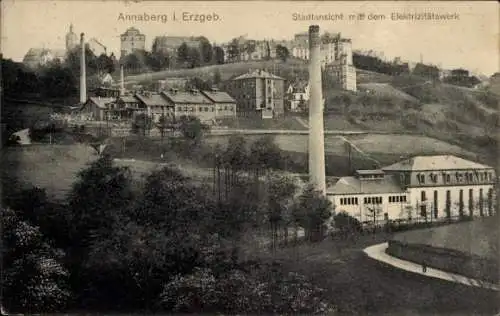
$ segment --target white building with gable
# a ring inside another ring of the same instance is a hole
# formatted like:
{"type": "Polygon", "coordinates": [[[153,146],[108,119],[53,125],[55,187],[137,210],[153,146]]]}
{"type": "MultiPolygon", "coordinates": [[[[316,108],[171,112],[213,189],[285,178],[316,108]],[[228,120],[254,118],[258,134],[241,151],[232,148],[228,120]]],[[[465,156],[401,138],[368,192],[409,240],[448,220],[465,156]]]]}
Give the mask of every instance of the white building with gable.
{"type": "Polygon", "coordinates": [[[417,156],[385,167],[378,170],[358,170],[354,176],[342,177],[331,187],[327,189],[327,195],[334,205],[337,213],[343,211],[363,222],[379,222],[389,220],[410,220],[428,221],[441,220],[462,215],[469,216],[486,216],[494,214],[495,198],[494,187],[496,180],[495,171],[492,167],[450,155],[436,155],[434,156],[417,156]]]}

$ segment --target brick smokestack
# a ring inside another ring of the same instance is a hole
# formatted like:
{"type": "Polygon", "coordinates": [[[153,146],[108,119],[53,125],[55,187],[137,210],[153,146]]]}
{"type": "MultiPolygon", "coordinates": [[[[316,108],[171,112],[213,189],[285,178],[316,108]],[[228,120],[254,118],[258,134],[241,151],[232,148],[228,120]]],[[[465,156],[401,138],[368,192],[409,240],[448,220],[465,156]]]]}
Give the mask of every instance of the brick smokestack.
{"type": "Polygon", "coordinates": [[[124,83],[124,69],[123,65],[120,65],[120,96],[123,96],[125,92],[124,83]]]}
{"type": "Polygon", "coordinates": [[[81,57],[80,60],[80,102],[81,104],[85,103],[87,99],[86,82],[86,69],[85,52],[85,48],[84,33],[81,33],[80,40],[81,57]]]}
{"type": "Polygon", "coordinates": [[[309,43],[310,51],[309,74],[310,97],[309,102],[309,170],[310,182],[314,188],[324,194],[326,194],[325,163],[324,136],[323,106],[322,85],[322,75],[320,50],[321,42],[319,31],[319,26],[312,24],[309,28],[309,43]]]}

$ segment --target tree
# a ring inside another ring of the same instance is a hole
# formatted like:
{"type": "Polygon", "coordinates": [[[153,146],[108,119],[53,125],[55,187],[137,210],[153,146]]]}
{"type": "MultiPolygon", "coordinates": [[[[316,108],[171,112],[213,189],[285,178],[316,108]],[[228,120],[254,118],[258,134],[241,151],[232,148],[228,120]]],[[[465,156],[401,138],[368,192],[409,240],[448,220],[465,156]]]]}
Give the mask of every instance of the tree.
{"type": "Polygon", "coordinates": [[[158,71],[166,69],[170,66],[170,56],[162,51],[154,51],[152,52],[147,52],[145,58],[146,56],[146,63],[149,68],[154,71],[158,71]]]}
{"type": "Polygon", "coordinates": [[[70,69],[63,66],[59,64],[51,64],[49,67],[43,68],[42,73],[40,77],[40,81],[42,85],[43,96],[44,95],[48,97],[67,97],[75,94],[77,90],[76,89],[76,82],[75,78],[70,69]]]}
{"type": "Polygon", "coordinates": [[[122,60],[122,65],[123,63],[125,69],[131,72],[135,72],[139,71],[142,67],[142,64],[138,56],[137,52],[133,53],[132,53],[125,56],[123,62],[122,60]]]}
{"type": "Polygon", "coordinates": [[[12,209],[5,209],[1,208],[2,222],[2,238],[3,242],[2,253],[3,268],[2,275],[2,303],[9,309],[16,311],[29,313],[56,312],[64,308],[70,297],[70,292],[67,285],[68,272],[61,263],[64,253],[49,246],[39,228],[20,219],[12,209]]]}
{"type": "Polygon", "coordinates": [[[180,131],[185,139],[191,142],[196,145],[199,145],[202,139],[205,132],[209,130],[209,126],[205,124],[201,123],[200,118],[193,116],[186,116],[182,115],[178,122],[180,131]]]}
{"type": "Polygon", "coordinates": [[[378,219],[382,213],[382,210],[380,206],[378,205],[373,205],[373,204],[365,207],[366,215],[371,219],[374,226],[378,225],[377,224],[378,219]]]}
{"type": "Polygon", "coordinates": [[[344,211],[342,211],[338,213],[333,217],[335,227],[340,234],[342,238],[346,238],[354,235],[362,231],[362,226],[360,222],[355,218],[351,216],[344,211]]]}
{"type": "Polygon", "coordinates": [[[193,77],[186,81],[185,88],[187,90],[193,89],[202,90],[210,90],[212,87],[212,82],[211,84],[210,80],[206,81],[198,77],[193,77]]]}
{"type": "Polygon", "coordinates": [[[200,43],[200,47],[201,61],[202,64],[211,64],[213,60],[213,54],[214,52],[212,46],[208,40],[208,39],[204,37],[203,37],[198,38],[198,39],[200,43]]]}
{"type": "Polygon", "coordinates": [[[71,227],[70,238],[76,247],[81,246],[85,246],[92,242],[97,235],[104,235],[109,234],[117,216],[126,216],[131,202],[133,199],[133,194],[130,181],[130,172],[128,168],[113,166],[113,162],[111,158],[105,155],[90,164],[89,168],[82,170],[78,175],[78,179],[74,184],[69,194],[69,201],[68,206],[71,211],[70,220],[71,227]]]}
{"type": "Polygon", "coordinates": [[[114,62],[111,57],[110,57],[103,53],[98,57],[96,63],[98,72],[111,73],[115,72],[115,66],[114,62]]]}
{"type": "Polygon", "coordinates": [[[233,39],[230,43],[228,47],[228,59],[234,62],[239,56],[240,54],[240,49],[239,44],[237,39],[233,39]]]}
{"type": "Polygon", "coordinates": [[[177,51],[177,60],[182,63],[184,63],[188,61],[189,48],[185,42],[183,42],[179,47],[177,51]]]}
{"type": "Polygon", "coordinates": [[[189,47],[188,52],[188,56],[186,61],[187,63],[188,68],[195,68],[201,66],[203,59],[203,57],[199,49],[194,47],[189,47]]]}
{"type": "MultiPolygon", "coordinates": [[[[78,46],[73,49],[67,53],[66,59],[64,63],[64,66],[70,69],[72,73],[79,76],[80,74],[80,62],[81,50],[79,46],[78,46]]],[[[86,75],[88,76],[92,75],[96,73],[98,69],[98,65],[97,58],[93,52],[87,44],[85,48],[86,75]]]]}
{"type": "Polygon", "coordinates": [[[220,84],[222,81],[220,70],[217,68],[214,73],[213,76],[213,84],[216,85],[220,84]]]}
{"type": "Polygon", "coordinates": [[[289,57],[290,53],[289,55],[288,47],[287,49],[286,47],[281,45],[277,45],[276,48],[276,53],[277,57],[281,59],[281,60],[285,62],[289,57]]]}
{"type": "Polygon", "coordinates": [[[213,52],[216,65],[217,64],[224,64],[225,60],[224,51],[221,47],[217,46],[215,46],[216,47],[213,47],[214,52],[213,52]]]}
{"type": "Polygon", "coordinates": [[[297,188],[295,181],[291,178],[274,173],[267,176],[267,180],[268,206],[269,213],[268,217],[271,228],[272,238],[272,246],[274,251],[278,241],[278,233],[281,224],[283,227],[285,243],[288,239],[288,228],[292,221],[291,215],[287,211],[291,209],[293,204],[293,199],[295,195],[297,188]]]}
{"type": "Polygon", "coordinates": [[[280,167],[281,158],[281,152],[280,148],[276,145],[272,136],[264,136],[255,141],[251,146],[250,151],[250,156],[249,163],[252,167],[256,175],[257,178],[262,170],[266,171],[274,168],[276,169],[280,167]]]}
{"type": "Polygon", "coordinates": [[[160,132],[161,139],[162,143],[165,136],[166,132],[172,125],[172,121],[168,119],[165,115],[162,115],[156,124],[156,126],[160,132]]]}
{"type": "Polygon", "coordinates": [[[317,191],[309,184],[303,191],[293,207],[293,217],[296,224],[304,228],[306,237],[309,241],[315,241],[321,238],[327,228],[326,225],[328,221],[332,217],[333,207],[330,201],[318,191],[317,191]]]}

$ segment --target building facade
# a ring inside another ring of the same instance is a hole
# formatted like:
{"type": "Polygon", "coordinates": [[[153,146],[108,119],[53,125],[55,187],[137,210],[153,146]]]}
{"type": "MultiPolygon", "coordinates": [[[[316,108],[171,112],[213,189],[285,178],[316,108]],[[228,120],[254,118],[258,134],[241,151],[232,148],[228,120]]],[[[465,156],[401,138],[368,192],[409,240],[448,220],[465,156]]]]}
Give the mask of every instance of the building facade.
{"type": "Polygon", "coordinates": [[[493,214],[496,196],[494,190],[496,175],[492,167],[484,165],[453,156],[419,156],[396,163],[378,170],[358,170],[354,177],[344,177],[338,180],[336,184],[327,190],[327,195],[335,206],[337,212],[343,211],[363,222],[384,222],[388,220],[404,220],[435,221],[463,216],[488,216],[493,214]]]}
{"type": "Polygon", "coordinates": [[[39,48],[31,48],[26,54],[23,59],[23,64],[32,69],[36,69],[41,66],[44,66],[53,61],[58,60],[62,63],[66,57],[66,51],[64,50],[51,49],[39,48]]]}
{"type": "Polygon", "coordinates": [[[145,50],[145,35],[143,34],[137,29],[133,27],[129,27],[124,33],[120,35],[121,47],[121,57],[124,57],[138,50],[145,50]]]}
{"type": "Polygon", "coordinates": [[[310,95],[309,82],[305,81],[298,81],[289,85],[287,89],[286,97],[288,105],[288,109],[292,112],[297,112],[306,111],[308,107],[309,97],[310,95]]]}
{"type": "Polygon", "coordinates": [[[236,100],[237,106],[237,115],[247,117],[256,117],[266,119],[279,117],[284,114],[284,93],[285,95],[284,79],[268,72],[261,70],[249,71],[249,72],[236,77],[225,83],[225,88],[229,95],[236,100]]]}
{"type": "Polygon", "coordinates": [[[153,47],[152,52],[160,52],[176,58],[178,49],[184,42],[189,47],[194,48],[198,48],[201,42],[194,37],[182,36],[156,36],[153,42],[153,47]]]}

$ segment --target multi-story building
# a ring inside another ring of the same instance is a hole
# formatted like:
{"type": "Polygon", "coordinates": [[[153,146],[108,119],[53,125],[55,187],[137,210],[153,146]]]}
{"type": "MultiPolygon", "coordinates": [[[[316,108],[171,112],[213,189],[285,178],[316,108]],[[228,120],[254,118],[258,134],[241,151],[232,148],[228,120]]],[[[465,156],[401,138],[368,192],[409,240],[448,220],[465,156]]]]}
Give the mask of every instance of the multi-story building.
{"type": "Polygon", "coordinates": [[[348,64],[348,55],[342,54],[339,59],[329,64],[325,64],[325,70],[331,74],[337,81],[342,89],[352,91],[357,91],[357,87],[356,70],[353,64],[348,64]]]}
{"type": "Polygon", "coordinates": [[[124,57],[138,50],[145,50],[145,35],[141,34],[139,30],[133,27],[129,27],[120,37],[121,43],[121,57],[124,57]]]}
{"type": "Polygon", "coordinates": [[[52,61],[58,60],[62,62],[66,59],[66,51],[61,49],[55,49],[35,48],[31,48],[26,54],[23,59],[23,64],[27,66],[28,68],[35,69],[41,66],[45,66],[52,61]]]}
{"type": "Polygon", "coordinates": [[[210,91],[201,91],[194,89],[187,91],[180,91],[176,89],[172,89],[161,92],[173,110],[175,118],[191,115],[199,118],[201,122],[212,123],[216,120],[236,116],[236,103],[234,99],[230,97],[227,93],[214,89],[210,91]]]}
{"type": "Polygon", "coordinates": [[[289,106],[289,110],[293,112],[303,111],[307,109],[309,100],[310,93],[309,84],[307,81],[298,81],[289,85],[287,91],[287,101],[289,106]]]}
{"type": "Polygon", "coordinates": [[[226,91],[236,100],[237,106],[238,116],[266,118],[273,118],[282,116],[284,113],[284,96],[285,92],[284,83],[284,79],[268,72],[261,70],[257,70],[253,71],[249,70],[249,72],[238,76],[225,83],[226,91]]]}
{"type": "Polygon", "coordinates": [[[153,42],[153,52],[161,52],[169,55],[176,58],[178,49],[184,42],[189,47],[198,48],[200,44],[200,41],[194,37],[182,36],[156,36],[153,42]]]}
{"type": "MultiPolygon", "coordinates": [[[[321,54],[322,68],[331,73],[338,81],[343,90],[357,91],[356,80],[356,71],[353,64],[352,43],[350,39],[342,38],[340,33],[326,33],[322,35],[321,54]]],[[[309,52],[308,33],[299,33],[294,36],[293,43],[290,45],[289,50],[292,56],[296,58],[307,60],[309,59],[309,52]]]]}
{"type": "Polygon", "coordinates": [[[147,115],[151,118],[153,122],[159,122],[162,116],[169,120],[173,120],[175,115],[174,110],[170,103],[165,98],[162,94],[163,93],[146,92],[141,93],[136,93],[135,96],[139,101],[139,107],[145,108],[147,115]]]}
{"type": "Polygon", "coordinates": [[[228,93],[221,91],[217,88],[213,88],[208,91],[200,91],[214,104],[215,112],[215,119],[233,118],[236,117],[236,100],[231,97],[228,93]]]}
{"type": "Polygon", "coordinates": [[[389,220],[408,220],[433,221],[462,216],[481,216],[492,215],[494,211],[494,185],[496,181],[495,171],[492,167],[449,155],[439,155],[437,156],[417,156],[391,165],[378,170],[358,170],[355,176],[343,177],[332,187],[327,189],[327,195],[334,205],[337,212],[343,211],[363,222],[383,222],[389,220]]]}
{"type": "Polygon", "coordinates": [[[89,98],[79,112],[79,116],[89,120],[104,121],[130,121],[139,113],[145,114],[149,117],[156,123],[163,117],[172,122],[176,119],[184,115],[191,115],[199,118],[202,122],[213,123],[218,119],[229,118],[234,118],[236,115],[236,101],[228,94],[215,88],[208,91],[199,91],[195,89],[184,91],[173,88],[159,92],[142,91],[126,92],[122,95],[119,89],[100,88],[96,92],[97,96],[89,98]]]}

